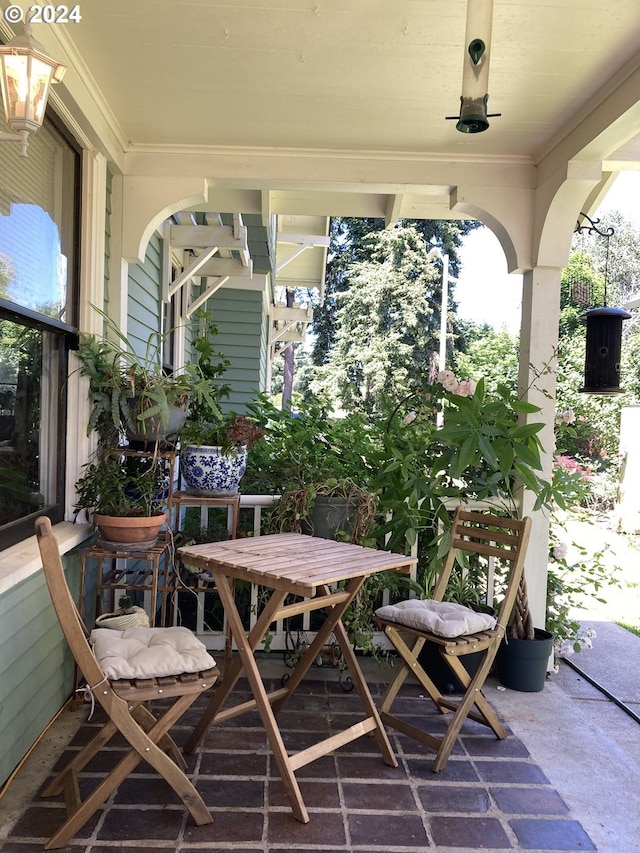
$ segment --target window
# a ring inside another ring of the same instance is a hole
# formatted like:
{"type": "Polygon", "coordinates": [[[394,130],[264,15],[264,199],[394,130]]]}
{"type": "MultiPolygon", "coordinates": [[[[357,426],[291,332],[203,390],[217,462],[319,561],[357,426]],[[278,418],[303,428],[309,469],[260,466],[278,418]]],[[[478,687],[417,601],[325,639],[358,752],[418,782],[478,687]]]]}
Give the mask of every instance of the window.
{"type": "Polygon", "coordinates": [[[5,143],[0,146],[0,550],[33,533],[33,519],[44,512],[55,522],[63,519],[64,494],[67,354],[77,337],[75,328],[77,245],[79,155],[49,120],[39,132],[31,135],[27,158],[20,156],[18,146],[5,143]]]}

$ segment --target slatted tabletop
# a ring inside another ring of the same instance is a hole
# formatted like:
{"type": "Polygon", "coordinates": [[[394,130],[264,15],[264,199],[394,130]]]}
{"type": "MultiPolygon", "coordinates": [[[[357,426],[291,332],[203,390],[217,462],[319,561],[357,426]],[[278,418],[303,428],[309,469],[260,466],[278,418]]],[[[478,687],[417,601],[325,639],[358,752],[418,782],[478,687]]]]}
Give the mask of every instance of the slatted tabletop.
{"type": "Polygon", "coordinates": [[[355,577],[366,576],[386,570],[394,570],[408,573],[417,560],[408,556],[296,533],[281,533],[184,547],[177,550],[186,563],[210,571],[222,569],[227,576],[308,597],[314,596],[319,585],[329,585],[355,577]]]}

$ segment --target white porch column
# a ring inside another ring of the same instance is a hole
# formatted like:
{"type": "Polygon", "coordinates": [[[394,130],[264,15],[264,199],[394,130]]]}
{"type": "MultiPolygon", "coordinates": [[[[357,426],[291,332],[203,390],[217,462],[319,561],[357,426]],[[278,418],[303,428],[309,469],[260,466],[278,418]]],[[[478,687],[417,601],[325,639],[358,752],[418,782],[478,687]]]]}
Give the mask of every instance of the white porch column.
{"type": "MultiPolygon", "coordinates": [[[[561,269],[553,267],[538,267],[523,274],[523,292],[519,371],[519,386],[521,398],[541,408],[539,413],[524,416],[525,422],[542,422],[546,425],[539,434],[544,449],[542,476],[550,480],[555,446],[554,428],[561,269]]],[[[535,498],[526,491],[522,500],[522,515],[532,515],[532,533],[525,564],[529,601],[535,627],[545,628],[547,570],[549,541],[549,518],[546,512],[532,512],[535,498]]]]}

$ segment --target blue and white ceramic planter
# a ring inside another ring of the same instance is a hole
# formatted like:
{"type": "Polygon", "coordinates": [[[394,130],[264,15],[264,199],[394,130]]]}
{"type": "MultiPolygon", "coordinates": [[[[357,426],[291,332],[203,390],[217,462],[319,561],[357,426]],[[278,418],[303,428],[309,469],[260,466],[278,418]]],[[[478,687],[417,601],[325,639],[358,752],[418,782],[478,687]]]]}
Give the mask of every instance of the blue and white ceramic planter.
{"type": "Polygon", "coordinates": [[[237,494],[239,482],[246,469],[247,459],[247,452],[246,448],[233,449],[227,453],[223,453],[220,447],[187,445],[180,453],[180,467],[185,491],[191,494],[214,497],[232,495],[237,494]]]}

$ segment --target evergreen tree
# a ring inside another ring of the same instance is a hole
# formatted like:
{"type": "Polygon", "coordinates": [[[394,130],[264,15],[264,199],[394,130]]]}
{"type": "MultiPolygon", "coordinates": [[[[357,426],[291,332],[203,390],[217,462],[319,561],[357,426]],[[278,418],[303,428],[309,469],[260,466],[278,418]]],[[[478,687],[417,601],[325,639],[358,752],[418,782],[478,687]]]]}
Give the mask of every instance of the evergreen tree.
{"type": "MultiPolygon", "coordinates": [[[[370,234],[384,231],[384,219],[337,217],[330,222],[330,243],[325,282],[324,304],[315,306],[313,326],[315,338],[312,360],[315,365],[325,365],[335,341],[336,331],[337,299],[350,287],[353,265],[370,259],[371,246],[365,238],[370,234]]],[[[437,246],[449,257],[449,274],[451,282],[455,282],[459,272],[459,250],[463,236],[481,225],[478,221],[434,220],[402,220],[397,228],[413,227],[428,247],[437,246]]],[[[455,308],[452,298],[449,303],[455,308]]]]}
{"type": "Polygon", "coordinates": [[[382,396],[400,397],[418,387],[426,376],[432,376],[437,369],[436,353],[439,345],[441,273],[433,259],[428,256],[428,247],[422,236],[413,227],[400,227],[395,229],[374,231],[364,238],[355,253],[364,259],[353,262],[348,267],[349,287],[334,293],[334,341],[310,386],[312,392],[327,394],[331,400],[340,402],[348,411],[375,411],[382,396]]]}

